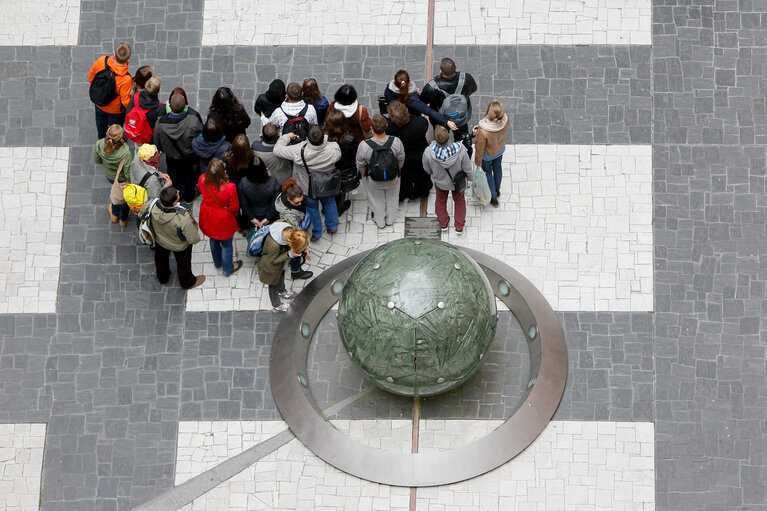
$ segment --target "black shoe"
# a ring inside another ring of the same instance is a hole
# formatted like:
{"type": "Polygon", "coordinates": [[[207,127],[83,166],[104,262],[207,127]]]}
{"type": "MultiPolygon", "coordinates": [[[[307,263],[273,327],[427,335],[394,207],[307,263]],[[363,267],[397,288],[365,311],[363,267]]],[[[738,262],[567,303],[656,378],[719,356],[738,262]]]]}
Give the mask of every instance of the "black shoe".
{"type": "Polygon", "coordinates": [[[497,208],[499,207],[499,203],[497,199],[491,199],[490,203],[493,207],[497,208]]]}
{"type": "Polygon", "coordinates": [[[351,200],[346,200],[345,202],[338,207],[338,214],[339,216],[348,210],[351,206],[351,200]]]}
{"type": "Polygon", "coordinates": [[[291,278],[294,280],[304,279],[308,279],[312,277],[313,276],[313,272],[305,270],[301,270],[300,272],[291,272],[291,278]]]}

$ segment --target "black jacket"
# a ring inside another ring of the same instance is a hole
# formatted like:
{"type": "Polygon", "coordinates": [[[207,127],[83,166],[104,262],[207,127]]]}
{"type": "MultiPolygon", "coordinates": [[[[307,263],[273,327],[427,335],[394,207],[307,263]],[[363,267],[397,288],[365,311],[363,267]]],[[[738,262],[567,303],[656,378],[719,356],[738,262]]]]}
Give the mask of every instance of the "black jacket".
{"type": "MultiPolygon", "coordinates": [[[[158,96],[151,96],[144,91],[139,91],[139,105],[141,108],[150,110],[146,114],[147,121],[153,130],[158,119],[165,111],[165,105],[159,101],[158,96]]],[[[126,109],[126,114],[131,111],[134,106],[134,101],[135,93],[131,98],[131,99],[126,109]]]]}
{"type": "Polygon", "coordinates": [[[279,218],[275,208],[275,200],[280,192],[280,188],[275,178],[271,177],[264,183],[253,183],[247,178],[241,179],[237,187],[239,202],[242,214],[239,219],[240,228],[249,228],[254,227],[251,221],[253,218],[260,220],[265,218],[269,219],[270,223],[275,221],[279,218]]]}
{"type": "Polygon", "coordinates": [[[236,110],[233,116],[231,123],[225,123],[221,118],[218,112],[214,111],[209,112],[208,118],[213,117],[223,125],[223,130],[226,140],[231,143],[233,142],[235,137],[240,134],[245,134],[247,129],[251,125],[251,120],[245,109],[236,110]]]}
{"type": "Polygon", "coordinates": [[[428,123],[424,117],[411,115],[409,123],[401,127],[397,126],[391,119],[387,119],[387,125],[386,134],[395,136],[401,140],[406,154],[405,158],[409,161],[421,161],[424,151],[429,145],[425,135],[428,131],[428,123]]]}
{"type": "MultiPolygon", "coordinates": [[[[428,82],[424,87],[420,96],[421,100],[432,108],[438,111],[441,107],[445,97],[439,90],[435,90],[428,82]]],[[[433,78],[437,86],[449,95],[454,93],[459,80],[459,75],[463,72],[457,71],[455,75],[451,78],[447,78],[440,74],[433,78]]],[[[472,108],[471,102],[469,96],[477,91],[477,83],[471,74],[465,73],[466,77],[463,90],[459,93],[467,98],[468,106],[468,118],[471,118],[472,108]]]]}

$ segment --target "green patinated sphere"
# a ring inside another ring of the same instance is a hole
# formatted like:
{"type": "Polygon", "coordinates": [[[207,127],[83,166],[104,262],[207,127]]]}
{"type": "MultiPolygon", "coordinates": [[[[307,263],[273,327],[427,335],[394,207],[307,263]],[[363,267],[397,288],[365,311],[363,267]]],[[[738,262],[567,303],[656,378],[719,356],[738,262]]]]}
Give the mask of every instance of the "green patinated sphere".
{"type": "Polygon", "coordinates": [[[495,299],[489,281],[477,263],[457,247],[435,240],[406,238],[391,242],[375,249],[358,263],[343,286],[338,313],[338,321],[341,337],[351,357],[371,381],[383,389],[397,394],[427,396],[444,392],[460,385],[475,372],[493,340],[497,321],[495,299]]]}

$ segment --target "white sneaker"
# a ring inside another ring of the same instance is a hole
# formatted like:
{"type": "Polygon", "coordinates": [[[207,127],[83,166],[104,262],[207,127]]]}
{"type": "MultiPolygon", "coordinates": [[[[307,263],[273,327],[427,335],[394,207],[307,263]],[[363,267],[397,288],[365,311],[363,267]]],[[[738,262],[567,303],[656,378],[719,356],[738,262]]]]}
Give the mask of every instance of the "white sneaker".
{"type": "Polygon", "coordinates": [[[287,291],[280,292],[279,295],[281,298],[288,299],[292,299],[295,295],[295,293],[290,290],[285,290],[287,291]]]}
{"type": "Polygon", "coordinates": [[[289,309],[289,305],[282,303],[280,305],[276,306],[273,307],[273,311],[276,312],[285,312],[289,309]]]}

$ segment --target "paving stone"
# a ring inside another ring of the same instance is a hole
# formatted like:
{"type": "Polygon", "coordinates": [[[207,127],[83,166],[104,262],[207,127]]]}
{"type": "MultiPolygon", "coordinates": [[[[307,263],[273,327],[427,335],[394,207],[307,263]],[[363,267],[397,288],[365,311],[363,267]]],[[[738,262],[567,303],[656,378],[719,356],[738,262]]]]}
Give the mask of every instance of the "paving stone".
{"type": "Polygon", "coordinates": [[[14,2],[6,5],[5,15],[14,22],[4,24],[0,32],[0,46],[46,46],[50,45],[65,46],[77,45],[78,39],[78,31],[80,24],[80,18],[81,0],[56,1],[52,0],[37,0],[32,2],[14,2]]]}

